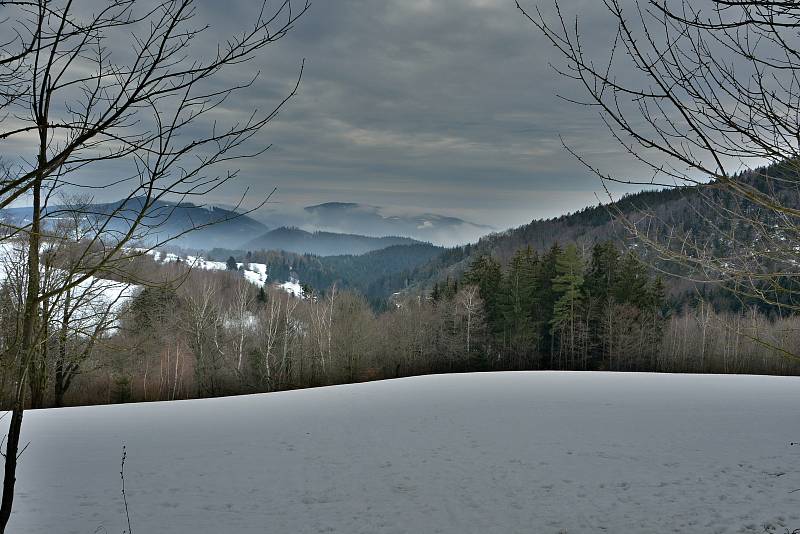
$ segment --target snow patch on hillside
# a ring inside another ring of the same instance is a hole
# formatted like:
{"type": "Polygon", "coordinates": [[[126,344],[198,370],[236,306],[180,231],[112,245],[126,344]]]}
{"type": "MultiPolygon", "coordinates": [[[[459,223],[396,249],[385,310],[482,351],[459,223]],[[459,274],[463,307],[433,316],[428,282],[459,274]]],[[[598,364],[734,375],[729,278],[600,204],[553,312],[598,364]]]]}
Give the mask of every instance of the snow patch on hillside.
{"type": "MultiPolygon", "coordinates": [[[[66,306],[70,311],[69,327],[72,332],[82,336],[103,335],[111,334],[118,326],[117,316],[122,309],[140,290],[141,286],[134,284],[101,278],[94,276],[90,276],[69,290],[69,300],[66,299],[67,292],[50,301],[51,311],[50,315],[53,326],[58,329],[66,306]]],[[[21,241],[8,240],[0,244],[0,284],[10,280],[15,284],[22,284],[26,273],[25,263],[27,256],[26,244],[21,241]]],[[[41,268],[42,282],[44,290],[50,290],[65,286],[78,278],[79,274],[70,274],[63,270],[55,269],[46,270],[41,268]]],[[[49,248],[45,243],[41,249],[43,254],[49,248]]]]}
{"type": "Polygon", "coordinates": [[[33,534],[59,532],[121,532],[127,528],[120,493],[119,465],[122,443],[127,444],[126,491],[134,531],[206,534],[225,532],[284,534],[326,532],[357,533],[521,533],[666,532],[697,533],[778,532],[800,528],[800,467],[800,447],[790,446],[800,436],[800,377],[666,375],[550,372],[516,372],[432,376],[268,394],[201,400],[32,411],[26,414],[21,441],[30,443],[19,466],[16,501],[8,530],[33,534]]]}
{"type": "MultiPolygon", "coordinates": [[[[223,271],[227,270],[227,263],[218,261],[207,260],[201,256],[197,256],[187,255],[184,259],[173,253],[165,253],[153,250],[148,252],[156,262],[167,263],[182,261],[192,268],[206,270],[219,270],[223,271]]],[[[267,265],[260,263],[244,263],[238,262],[237,267],[247,281],[259,287],[264,287],[268,278],[267,265]]]]}
{"type": "Polygon", "coordinates": [[[280,288],[296,297],[302,298],[304,295],[304,293],[301,285],[297,279],[293,279],[279,285],[280,288]]]}
{"type": "MultiPolygon", "coordinates": [[[[201,256],[195,256],[189,255],[183,258],[173,253],[165,253],[153,250],[146,252],[157,262],[166,263],[182,261],[193,268],[205,270],[218,270],[223,271],[227,270],[227,262],[207,260],[201,256]]],[[[247,281],[259,287],[266,287],[269,278],[267,265],[262,263],[244,262],[246,263],[239,262],[236,264],[238,270],[247,281]]],[[[303,291],[299,280],[293,277],[289,281],[282,283],[276,283],[274,286],[300,298],[303,298],[303,291]]]]}

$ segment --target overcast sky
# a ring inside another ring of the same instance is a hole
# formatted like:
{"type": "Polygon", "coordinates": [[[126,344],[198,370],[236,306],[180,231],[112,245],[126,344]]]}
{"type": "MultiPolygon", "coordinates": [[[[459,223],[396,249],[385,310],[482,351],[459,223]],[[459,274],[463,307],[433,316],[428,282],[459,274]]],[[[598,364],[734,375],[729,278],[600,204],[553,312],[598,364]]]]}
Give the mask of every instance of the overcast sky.
{"type": "MultiPolygon", "coordinates": [[[[259,61],[265,68],[258,94],[274,98],[290,87],[303,57],[307,63],[299,93],[263,135],[274,147],[256,162],[246,163],[241,183],[253,183],[261,191],[278,186],[277,202],[288,205],[305,205],[330,201],[362,202],[404,210],[435,211],[502,228],[596,204],[599,181],[562,148],[559,135],[598,165],[620,171],[619,151],[594,111],[559,100],[557,94],[578,94],[572,84],[555,73],[548,63],[558,60],[549,44],[515,7],[513,0],[317,0],[287,38],[267,51],[259,61]]],[[[605,44],[614,31],[603,24],[596,1],[572,1],[569,6],[586,18],[590,42],[605,44]]],[[[245,1],[220,6],[219,20],[227,16],[228,26],[246,18],[252,7],[245,1]]],[[[539,4],[553,12],[549,0],[539,4]]]]}
{"type": "MultiPolygon", "coordinates": [[[[610,138],[596,112],[560,100],[556,94],[577,95],[571,82],[560,77],[547,64],[559,60],[537,29],[522,17],[511,0],[317,0],[289,35],[242,68],[243,77],[258,69],[263,74],[254,87],[227,104],[231,115],[274,105],[294,84],[303,57],[307,63],[299,92],[259,138],[273,147],[257,160],[244,162],[240,180],[218,192],[212,201],[231,202],[246,185],[257,197],[277,186],[276,202],[287,207],[334,201],[363,202],[400,211],[431,211],[503,228],[575,210],[597,202],[600,182],[562,148],[559,136],[597,165],[612,171],[626,171],[619,148],[610,138]]],[[[199,15],[213,26],[203,39],[219,40],[249,21],[257,4],[248,0],[199,0],[199,15]]],[[[596,0],[570,0],[569,7],[586,20],[585,39],[600,46],[612,39],[613,29],[604,23],[596,0]]],[[[538,2],[545,11],[553,12],[549,0],[538,2]]],[[[534,8],[538,0],[525,0],[526,7],[534,8]]]]}

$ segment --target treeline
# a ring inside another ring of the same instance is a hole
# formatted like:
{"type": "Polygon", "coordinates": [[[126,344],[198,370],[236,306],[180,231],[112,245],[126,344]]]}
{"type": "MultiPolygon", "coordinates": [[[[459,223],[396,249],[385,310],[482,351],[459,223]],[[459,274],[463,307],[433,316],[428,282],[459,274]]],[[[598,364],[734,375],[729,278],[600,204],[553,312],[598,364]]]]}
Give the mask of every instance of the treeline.
{"type": "Polygon", "coordinates": [[[393,293],[406,287],[416,267],[429,262],[440,255],[444,249],[427,243],[406,245],[396,245],[359,255],[320,256],[309,254],[299,254],[277,250],[255,250],[246,252],[233,250],[215,249],[210,252],[209,259],[225,262],[230,256],[243,263],[262,263],[267,265],[270,279],[276,281],[286,281],[294,276],[311,288],[325,289],[335,285],[341,289],[352,289],[364,295],[377,310],[385,309],[388,297],[393,293]]]}
{"type": "MultiPolygon", "coordinates": [[[[584,252],[575,245],[553,246],[540,256],[528,247],[517,252],[506,267],[487,255],[474,260],[465,276],[434,285],[428,292],[396,295],[387,309],[378,312],[360,292],[333,286],[298,298],[276,287],[260,288],[246,281],[240,271],[190,271],[184,263],[157,264],[145,256],[136,260],[136,271],[145,284],[111,317],[108,305],[87,315],[78,300],[63,304],[75,312],[55,314],[53,326],[46,328],[29,386],[37,407],[191,398],[273,391],[440,372],[550,369],[631,371],[799,374],[800,366],[785,353],[800,344],[800,322],[796,316],[767,316],[753,309],[744,313],[720,312],[704,300],[676,311],[667,304],[661,279],[652,276],[633,251],[622,252],[608,242],[584,252]]],[[[0,313],[1,341],[13,339],[17,316],[16,279],[10,276],[2,283],[0,313]]],[[[13,383],[0,379],[0,404],[4,400],[13,383]]]]}
{"type": "MultiPolygon", "coordinates": [[[[677,257],[689,253],[682,248],[690,243],[703,249],[702,253],[710,258],[727,258],[730,262],[758,250],[772,272],[795,272],[794,258],[797,241],[796,224],[787,222],[769,210],[758,207],[711,183],[701,186],[679,187],[628,194],[608,204],[591,206],[576,212],[548,219],[539,219],[518,227],[482,237],[477,243],[444,251],[427,264],[422,264],[412,271],[409,281],[412,286],[428,287],[449,275],[451,279],[460,278],[477,258],[490,255],[506,266],[518,251],[530,246],[542,254],[555,244],[575,243],[579,249],[588,251],[597,243],[611,241],[621,248],[630,245],[632,236],[629,226],[619,223],[623,215],[629,224],[647,228],[649,240],[663,244],[670,243],[677,257]],[[780,262],[770,265],[767,261],[777,250],[783,251],[780,262]],[[686,242],[676,236],[686,236],[686,242]]],[[[783,206],[800,206],[800,195],[796,165],[788,162],[743,172],[732,177],[771,196],[783,206]]],[[[638,253],[645,263],[661,271],[675,275],[664,277],[671,294],[688,303],[694,299],[696,291],[695,285],[681,281],[681,277],[698,278],[699,274],[678,261],[674,261],[638,240],[638,253]]],[[[751,305],[760,305],[762,312],[770,314],[779,311],[763,304],[764,299],[731,296],[730,288],[720,289],[715,282],[700,288],[708,299],[716,299],[721,308],[744,314],[751,305]]],[[[797,284],[785,295],[797,295],[797,284]]]]}
{"type": "Polygon", "coordinates": [[[661,345],[668,310],[664,285],[660,278],[649,277],[647,269],[634,252],[621,253],[612,242],[595,245],[587,255],[573,243],[565,247],[555,244],[540,256],[530,247],[517,251],[505,269],[492,256],[479,256],[461,279],[433,285],[432,299],[448,298],[463,284],[476,286],[485,307],[486,323],[491,336],[491,351],[513,368],[592,369],[648,369],[661,345]]]}
{"type": "Polygon", "coordinates": [[[555,243],[541,256],[529,247],[517,251],[505,269],[494,257],[484,255],[475,259],[463,277],[434,284],[431,294],[432,301],[448,301],[465,286],[478,288],[487,335],[483,349],[495,366],[510,369],[543,369],[723,373],[799,374],[800,363],[792,354],[800,342],[800,317],[782,312],[774,306],[766,308],[736,297],[734,291],[704,286],[693,292],[687,290],[669,297],[662,279],[652,274],[634,250],[620,251],[613,242],[604,242],[584,251],[573,243],[563,247],[555,243]]]}
{"type": "MultiPolygon", "coordinates": [[[[181,285],[144,287],[120,315],[116,332],[95,345],[91,355],[80,361],[81,372],[75,376],[63,404],[87,404],[178,399],[273,391],[440,372],[453,372],[492,369],[485,354],[486,334],[477,288],[463,288],[451,299],[437,303],[421,297],[412,297],[396,302],[391,310],[377,314],[364,297],[356,292],[336,288],[299,298],[274,287],[260,289],[244,280],[237,271],[192,271],[181,285]]],[[[174,270],[170,277],[177,278],[183,266],[175,264],[161,268],[174,270]]],[[[52,395],[44,405],[52,405],[52,395]]]]}

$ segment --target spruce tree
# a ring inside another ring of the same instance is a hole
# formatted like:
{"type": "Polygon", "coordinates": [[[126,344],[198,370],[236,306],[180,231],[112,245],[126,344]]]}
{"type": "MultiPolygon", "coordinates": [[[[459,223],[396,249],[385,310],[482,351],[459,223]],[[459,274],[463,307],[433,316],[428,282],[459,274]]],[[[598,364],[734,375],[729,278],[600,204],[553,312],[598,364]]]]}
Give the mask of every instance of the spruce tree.
{"type": "Polygon", "coordinates": [[[620,254],[613,242],[607,241],[607,242],[596,244],[592,250],[592,257],[586,277],[585,286],[586,293],[593,299],[600,301],[606,301],[616,286],[619,266],[620,254]]]}
{"type": "Polygon", "coordinates": [[[476,258],[464,276],[464,283],[475,285],[479,288],[480,296],[484,303],[487,319],[487,323],[492,333],[497,334],[502,331],[502,315],[499,310],[498,299],[502,278],[502,273],[500,265],[497,260],[490,256],[483,255],[476,258]]]}
{"type": "MultiPolygon", "coordinates": [[[[648,286],[647,291],[647,305],[645,325],[645,331],[647,338],[648,352],[654,355],[656,354],[663,338],[666,320],[666,289],[661,277],[657,276],[648,286]]],[[[653,362],[652,370],[655,370],[655,362],[653,362]]]]}
{"type": "Polygon", "coordinates": [[[589,348],[592,367],[597,367],[599,363],[606,358],[609,344],[604,326],[605,316],[613,302],[613,293],[616,287],[619,274],[620,253],[613,242],[597,243],[592,250],[592,255],[584,286],[584,290],[588,316],[589,340],[589,348]]]}
{"type": "Polygon", "coordinates": [[[534,294],[531,305],[532,309],[531,316],[539,331],[539,345],[542,350],[549,351],[552,347],[552,340],[550,324],[555,303],[558,298],[553,289],[553,280],[558,275],[556,266],[557,260],[562,252],[560,245],[556,242],[541,258],[538,264],[534,294]]]}
{"type": "Polygon", "coordinates": [[[567,246],[563,253],[558,256],[556,262],[556,276],[553,280],[552,286],[554,292],[558,297],[554,305],[552,317],[550,321],[551,329],[551,335],[558,336],[559,344],[559,353],[573,361],[567,365],[574,366],[574,361],[581,353],[584,342],[583,313],[583,286],[584,280],[583,271],[584,267],[582,259],[575,243],[567,246]]]}
{"type": "Polygon", "coordinates": [[[633,251],[628,251],[619,262],[619,273],[613,290],[613,294],[616,301],[621,304],[629,304],[641,308],[647,308],[648,292],[647,286],[649,279],[646,267],[633,251]]]}
{"type": "Polygon", "coordinates": [[[512,259],[507,273],[504,277],[498,299],[498,305],[503,321],[503,329],[513,351],[518,354],[529,349],[537,335],[534,327],[533,316],[533,302],[535,297],[538,256],[530,247],[518,250],[512,259]]]}

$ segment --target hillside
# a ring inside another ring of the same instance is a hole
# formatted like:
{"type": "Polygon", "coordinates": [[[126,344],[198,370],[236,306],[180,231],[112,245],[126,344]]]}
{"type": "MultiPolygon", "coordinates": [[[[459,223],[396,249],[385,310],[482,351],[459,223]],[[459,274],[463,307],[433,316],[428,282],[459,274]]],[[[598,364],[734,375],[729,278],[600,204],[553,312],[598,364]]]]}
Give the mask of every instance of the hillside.
{"type": "Polygon", "coordinates": [[[399,287],[404,287],[411,272],[420,265],[426,264],[441,253],[445,249],[426,243],[418,243],[407,245],[395,245],[358,255],[352,254],[325,256],[287,252],[278,250],[255,250],[246,254],[242,251],[223,249],[212,250],[210,256],[219,261],[225,261],[230,255],[243,262],[258,262],[267,266],[270,278],[277,281],[285,281],[294,276],[304,284],[318,290],[326,290],[334,284],[341,289],[345,288],[356,289],[375,304],[380,304],[399,287]]]}
{"type": "MultiPolygon", "coordinates": [[[[714,257],[736,258],[740,252],[737,247],[754,243],[762,238],[762,247],[779,246],[788,251],[797,235],[785,235],[778,228],[792,228],[791,224],[782,220],[773,212],[748,204],[712,184],[707,185],[650,191],[627,195],[612,203],[589,207],[577,212],[545,220],[534,220],[529,224],[483,237],[475,244],[447,249],[427,264],[418,266],[409,276],[409,283],[418,290],[429,288],[436,282],[460,277],[474,260],[483,255],[490,255],[506,266],[516,251],[529,247],[541,253],[557,243],[561,245],[574,243],[587,253],[595,244],[610,240],[623,249],[635,249],[640,257],[650,264],[668,272],[686,274],[676,264],[667,262],[635,240],[626,227],[615,220],[617,213],[632,221],[642,220],[646,212],[651,235],[664,242],[668,235],[691,235],[693,240],[703,244],[714,257]],[[734,212],[744,214],[758,222],[757,228],[747,221],[729,214],[734,212]],[[737,241],[731,242],[727,235],[735,227],[737,241]]],[[[794,174],[788,175],[784,167],[778,165],[742,175],[736,178],[765,192],[769,190],[784,206],[800,206],[800,193],[796,187],[797,178],[794,174]]],[[[671,291],[687,291],[688,283],[668,276],[666,281],[671,291]]]]}
{"type": "MultiPolygon", "coordinates": [[[[299,272],[302,280],[319,289],[325,289],[336,281],[340,286],[358,288],[374,302],[388,299],[398,291],[428,291],[435,283],[460,277],[474,260],[482,255],[492,255],[505,266],[516,251],[529,246],[542,253],[554,244],[576,243],[580,248],[587,251],[596,243],[611,241],[621,248],[633,248],[645,259],[658,263],[658,258],[648,256],[648,251],[633,240],[627,230],[612,217],[611,212],[620,212],[632,218],[645,211],[655,214],[662,221],[663,229],[671,227],[681,231],[691,231],[697,238],[711,240],[721,253],[730,253],[702,218],[714,218],[714,210],[709,204],[709,195],[720,195],[709,186],[642,192],[625,196],[613,203],[588,207],[580,211],[549,219],[535,220],[526,225],[485,236],[473,244],[449,248],[428,247],[408,248],[391,248],[383,254],[356,256],[332,256],[327,259],[295,257],[287,254],[276,260],[288,274],[289,269],[299,272]]],[[[687,283],[672,279],[667,282],[672,293],[689,290],[687,283]]],[[[313,234],[294,229],[277,232],[306,239],[313,234]]],[[[265,241],[263,245],[252,249],[265,249],[274,242],[265,241]]],[[[322,240],[327,239],[325,232],[320,235],[322,240]]],[[[247,245],[259,245],[253,241],[247,245]]]]}
{"type": "Polygon", "coordinates": [[[416,244],[420,241],[405,237],[374,237],[352,234],[344,234],[320,231],[310,232],[294,227],[280,227],[243,243],[239,248],[247,250],[280,250],[302,254],[312,254],[320,256],[326,256],[348,254],[362,254],[392,246],[416,244]]]}
{"type": "Polygon", "coordinates": [[[120,489],[120,456],[126,446],[125,486],[133,532],[230,533],[366,532],[377,534],[439,532],[445,534],[483,533],[784,532],[800,527],[797,505],[797,458],[796,406],[800,400],[800,378],[613,373],[521,372],[441,375],[228,398],[42,410],[27,413],[21,439],[29,444],[18,472],[18,496],[9,526],[10,531],[40,534],[59,532],[123,532],[127,527],[120,489]]]}
{"type": "Polygon", "coordinates": [[[564,244],[574,242],[587,249],[596,243],[609,240],[621,245],[632,245],[628,231],[614,220],[610,212],[617,210],[629,215],[645,209],[656,210],[666,220],[679,225],[690,224],[689,215],[694,213],[701,201],[694,188],[643,192],[626,196],[614,203],[589,207],[577,212],[550,219],[534,220],[529,224],[483,237],[475,244],[447,249],[426,265],[419,266],[410,277],[411,281],[420,287],[448,277],[458,278],[474,259],[482,255],[492,255],[503,264],[507,263],[517,250],[530,246],[535,250],[543,252],[556,243],[564,244]]]}
{"type": "Polygon", "coordinates": [[[690,224],[689,215],[696,210],[699,199],[692,188],[639,193],[628,196],[613,205],[589,207],[579,212],[545,220],[536,220],[523,226],[483,237],[476,243],[458,247],[446,248],[420,243],[404,238],[376,238],[320,232],[312,233],[294,228],[279,228],[245,244],[245,248],[224,247],[211,253],[212,258],[223,261],[231,254],[239,261],[246,261],[244,250],[251,251],[250,260],[269,264],[272,278],[280,280],[287,279],[291,271],[303,282],[321,291],[336,283],[339,287],[356,288],[375,303],[389,299],[396,292],[406,290],[416,291],[428,288],[435,282],[460,277],[473,260],[483,254],[490,254],[505,264],[518,249],[530,246],[541,251],[556,243],[578,242],[588,247],[597,242],[611,240],[621,243],[627,242],[625,229],[614,223],[608,209],[618,208],[630,213],[643,208],[657,208],[675,220],[690,224]],[[344,247],[351,246],[351,250],[362,250],[366,245],[378,248],[368,252],[336,253],[344,247]],[[414,243],[410,245],[386,245],[397,239],[414,243]]]}
{"type": "MultiPolygon", "coordinates": [[[[266,231],[266,226],[246,215],[227,209],[216,206],[199,205],[188,202],[178,203],[160,200],[155,202],[144,218],[138,234],[147,233],[142,242],[150,245],[173,238],[168,244],[189,249],[207,249],[224,246],[237,246],[250,238],[266,231]],[[186,233],[192,227],[200,227],[196,230],[186,233]]],[[[96,227],[105,223],[111,218],[105,229],[109,235],[128,231],[131,221],[141,209],[144,199],[137,197],[109,203],[91,204],[77,208],[70,206],[57,205],[49,206],[45,211],[47,220],[56,221],[65,216],[72,216],[76,211],[86,223],[96,227]]],[[[0,209],[0,218],[16,224],[23,224],[30,219],[31,207],[0,209]]]]}

